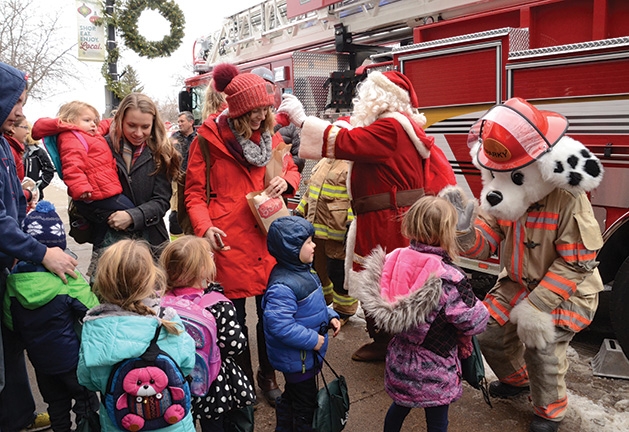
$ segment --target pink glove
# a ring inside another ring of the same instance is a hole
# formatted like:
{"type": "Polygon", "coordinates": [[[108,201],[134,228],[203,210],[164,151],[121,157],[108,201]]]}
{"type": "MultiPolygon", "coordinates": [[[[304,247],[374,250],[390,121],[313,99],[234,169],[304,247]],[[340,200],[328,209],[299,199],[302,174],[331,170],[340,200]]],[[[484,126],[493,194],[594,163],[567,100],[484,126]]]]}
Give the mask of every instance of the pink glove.
{"type": "Polygon", "coordinates": [[[304,111],[303,105],[294,95],[290,94],[285,94],[281,97],[283,98],[282,102],[277,111],[280,113],[285,112],[289,117],[291,122],[298,127],[302,127],[303,123],[307,117],[304,111]]]}

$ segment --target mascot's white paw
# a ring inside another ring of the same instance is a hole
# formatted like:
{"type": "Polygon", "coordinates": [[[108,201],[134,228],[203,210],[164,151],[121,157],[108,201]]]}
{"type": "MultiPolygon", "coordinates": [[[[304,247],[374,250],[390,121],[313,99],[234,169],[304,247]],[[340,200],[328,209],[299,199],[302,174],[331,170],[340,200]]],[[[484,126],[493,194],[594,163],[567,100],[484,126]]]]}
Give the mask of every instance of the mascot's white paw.
{"type": "Polygon", "coordinates": [[[510,321],[517,326],[517,332],[520,339],[528,348],[535,349],[544,349],[548,343],[554,342],[555,338],[555,328],[551,314],[543,312],[532,305],[528,300],[522,301],[513,308],[510,315],[510,321]]]}

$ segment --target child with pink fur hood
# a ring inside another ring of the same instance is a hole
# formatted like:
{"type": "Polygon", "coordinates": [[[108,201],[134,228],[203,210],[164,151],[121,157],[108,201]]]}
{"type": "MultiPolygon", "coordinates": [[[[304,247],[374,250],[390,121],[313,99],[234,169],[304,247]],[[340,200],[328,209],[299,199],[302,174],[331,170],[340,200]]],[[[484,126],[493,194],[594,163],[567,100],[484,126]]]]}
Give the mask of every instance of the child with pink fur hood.
{"type": "Polygon", "coordinates": [[[463,271],[453,264],[452,260],[457,254],[456,233],[457,211],[446,199],[426,195],[413,204],[402,220],[402,234],[410,240],[410,247],[396,249],[388,254],[378,246],[366,260],[365,270],[353,275],[357,283],[349,285],[363,287],[355,293],[349,292],[362,302],[363,309],[373,317],[377,326],[393,335],[387,349],[385,375],[385,389],[393,400],[385,419],[384,432],[399,432],[411,408],[423,407],[426,413],[427,431],[447,432],[449,404],[459,399],[462,394],[462,385],[460,357],[468,357],[472,350],[471,337],[484,331],[489,317],[487,309],[475,296],[463,271]]]}

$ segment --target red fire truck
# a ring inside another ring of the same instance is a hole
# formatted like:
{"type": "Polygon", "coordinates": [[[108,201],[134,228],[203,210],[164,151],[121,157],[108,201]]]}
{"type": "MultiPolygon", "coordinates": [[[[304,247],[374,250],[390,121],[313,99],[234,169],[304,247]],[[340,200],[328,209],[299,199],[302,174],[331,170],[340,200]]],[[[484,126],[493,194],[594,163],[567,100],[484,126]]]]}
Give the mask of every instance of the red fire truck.
{"type": "MultiPolygon", "coordinates": [[[[459,185],[478,198],[481,187],[480,174],[472,164],[467,145],[467,133],[473,123],[491,106],[514,96],[523,97],[538,106],[564,114],[570,121],[568,134],[588,146],[603,162],[605,173],[601,187],[589,194],[606,243],[598,255],[600,273],[606,286],[594,325],[610,323],[626,355],[629,350],[629,2],[622,0],[463,1],[451,0],[420,2],[413,0],[329,1],[268,0],[226,20],[224,27],[214,35],[198,42],[196,68],[201,74],[188,79],[181,99],[197,112],[214,64],[224,61],[236,63],[245,71],[261,65],[274,71],[277,83],[286,92],[292,92],[303,102],[308,114],[331,118],[350,108],[354,85],[371,70],[396,69],[408,76],[413,83],[428,121],[427,131],[447,155],[455,171],[459,185]]],[[[464,266],[477,282],[491,284],[499,269],[498,258],[487,261],[464,260],[464,266]]]]}

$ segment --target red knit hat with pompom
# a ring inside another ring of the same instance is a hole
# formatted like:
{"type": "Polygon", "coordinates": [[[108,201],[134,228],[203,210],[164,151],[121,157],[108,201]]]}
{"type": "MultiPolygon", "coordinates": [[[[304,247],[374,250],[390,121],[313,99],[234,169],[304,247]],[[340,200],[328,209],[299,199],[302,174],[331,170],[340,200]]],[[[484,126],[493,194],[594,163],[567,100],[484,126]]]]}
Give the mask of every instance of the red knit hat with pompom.
{"type": "Polygon", "coordinates": [[[230,118],[237,118],[257,108],[270,106],[274,106],[274,91],[273,86],[262,78],[252,73],[240,73],[238,69],[232,64],[224,63],[216,66],[213,70],[213,82],[214,87],[217,91],[225,93],[229,111],[230,118]]]}

